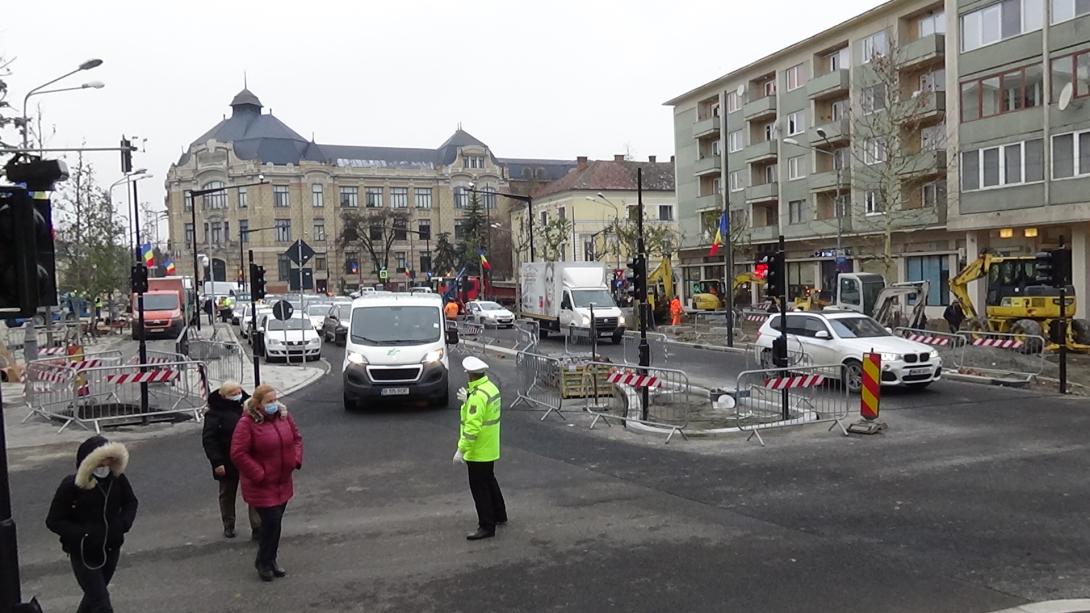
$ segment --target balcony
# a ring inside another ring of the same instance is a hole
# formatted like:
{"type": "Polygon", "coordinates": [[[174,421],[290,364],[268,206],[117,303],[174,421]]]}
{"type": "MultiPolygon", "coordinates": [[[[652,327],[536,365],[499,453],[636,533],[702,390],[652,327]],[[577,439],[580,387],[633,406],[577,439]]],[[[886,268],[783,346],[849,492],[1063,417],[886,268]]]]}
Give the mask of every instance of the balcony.
{"type": "Polygon", "coordinates": [[[929,63],[943,61],[945,53],[945,36],[941,34],[933,34],[906,44],[901,47],[900,69],[907,69],[914,68],[929,63]]]}
{"type": "Polygon", "coordinates": [[[773,201],[778,198],[778,183],[774,182],[747,187],[745,191],[747,202],[762,202],[773,201]]]}
{"type": "Polygon", "coordinates": [[[775,159],[778,154],[778,146],[776,140],[771,140],[753,144],[744,149],[744,155],[745,159],[748,163],[752,163],[770,159],[775,159]]]}
{"type": "Polygon", "coordinates": [[[924,126],[935,124],[945,118],[946,95],[944,91],[937,91],[933,92],[925,92],[920,94],[921,97],[915,110],[917,118],[920,124],[924,126]]]}
{"type": "Polygon", "coordinates": [[[751,101],[744,105],[743,110],[743,115],[746,121],[751,121],[773,117],[776,115],[776,95],[769,95],[751,101]]]}
{"type": "Polygon", "coordinates": [[[708,136],[718,135],[720,130],[720,117],[709,117],[709,118],[695,122],[693,125],[693,137],[698,139],[708,136]]]}
{"type": "Polygon", "coordinates": [[[811,128],[808,132],[808,137],[811,143],[816,146],[820,146],[826,143],[837,143],[847,141],[850,136],[850,128],[848,120],[838,120],[811,128]]]}
{"type": "Polygon", "coordinates": [[[694,176],[701,176],[720,173],[721,169],[721,156],[717,155],[711,155],[697,160],[694,165],[694,176]]]}
{"type": "MultiPolygon", "coordinates": [[[[811,192],[836,192],[838,187],[837,174],[834,170],[814,174],[809,177],[809,184],[811,192]]],[[[851,180],[851,175],[850,168],[846,168],[841,171],[839,179],[839,185],[841,193],[847,193],[850,188],[851,180]]]]}
{"type": "Polygon", "coordinates": [[[774,225],[756,226],[752,227],[750,231],[750,242],[758,242],[773,241],[777,239],[779,234],[778,224],[772,224],[774,225]]]}
{"type": "Polygon", "coordinates": [[[711,195],[699,196],[695,199],[694,204],[697,211],[712,209],[722,209],[722,201],[720,196],[716,194],[711,195]]]}
{"type": "Polygon", "coordinates": [[[807,83],[807,92],[810,99],[821,99],[831,97],[839,97],[849,92],[850,84],[850,78],[848,69],[838,69],[816,77],[807,83]]]}
{"type": "Polygon", "coordinates": [[[916,178],[947,173],[947,156],[945,150],[930,150],[913,153],[905,159],[900,172],[905,178],[916,178]]]}

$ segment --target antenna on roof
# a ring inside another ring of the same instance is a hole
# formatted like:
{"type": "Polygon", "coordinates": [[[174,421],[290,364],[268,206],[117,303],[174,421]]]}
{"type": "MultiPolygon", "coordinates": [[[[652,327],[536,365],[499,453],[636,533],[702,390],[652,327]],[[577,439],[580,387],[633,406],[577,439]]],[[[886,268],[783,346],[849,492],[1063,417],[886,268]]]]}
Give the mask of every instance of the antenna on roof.
{"type": "Polygon", "coordinates": [[[460,120],[457,125],[457,130],[461,131],[462,129],[462,123],[460,120]]]}
{"type": "Polygon", "coordinates": [[[247,74],[246,70],[244,70],[244,89],[248,89],[248,85],[247,74]]]}

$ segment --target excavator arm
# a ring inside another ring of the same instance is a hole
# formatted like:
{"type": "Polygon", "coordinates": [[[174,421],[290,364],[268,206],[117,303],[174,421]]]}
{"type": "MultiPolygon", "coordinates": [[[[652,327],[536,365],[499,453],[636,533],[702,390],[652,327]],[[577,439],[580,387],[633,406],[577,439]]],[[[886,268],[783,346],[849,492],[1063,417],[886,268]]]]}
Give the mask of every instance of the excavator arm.
{"type": "Polygon", "coordinates": [[[987,275],[992,263],[992,258],[990,254],[985,253],[980,255],[977,259],[970,263],[953,278],[949,282],[949,289],[961,304],[964,315],[968,320],[977,319],[980,315],[976,310],[968,291],[968,284],[987,275]]]}

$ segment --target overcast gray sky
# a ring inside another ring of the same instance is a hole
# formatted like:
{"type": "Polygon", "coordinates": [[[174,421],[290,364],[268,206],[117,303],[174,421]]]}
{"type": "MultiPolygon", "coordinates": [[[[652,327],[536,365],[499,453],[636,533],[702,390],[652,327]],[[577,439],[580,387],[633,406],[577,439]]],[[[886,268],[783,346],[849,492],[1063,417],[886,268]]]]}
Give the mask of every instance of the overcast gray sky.
{"type": "MultiPolygon", "coordinates": [[[[350,1],[243,2],[194,0],[96,1],[8,2],[0,29],[0,56],[15,57],[9,102],[18,107],[26,91],[95,56],[105,61],[99,68],[70,77],[64,85],[102,79],[106,88],[31,98],[31,115],[41,104],[49,146],[114,146],[122,133],[148,138],[135,163],[156,175],[142,184],[141,199],[163,209],[163,178],[184,147],[229,112],[228,104],[248,73],[249,87],[269,110],[303,136],[334,144],[437,147],[460,123],[501,157],[606,158],[630,148],[636,156],[673,154],[672,117],[663,101],[879,4],[878,0],[647,1],[643,0],[459,1],[350,1]]],[[[120,177],[118,154],[108,153],[95,158],[103,185],[120,177]]]]}

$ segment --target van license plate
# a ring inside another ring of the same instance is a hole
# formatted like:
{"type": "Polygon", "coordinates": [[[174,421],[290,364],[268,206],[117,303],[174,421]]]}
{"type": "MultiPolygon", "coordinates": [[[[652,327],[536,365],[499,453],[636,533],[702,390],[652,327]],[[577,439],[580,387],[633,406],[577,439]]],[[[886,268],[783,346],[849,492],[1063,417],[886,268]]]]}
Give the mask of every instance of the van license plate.
{"type": "Polygon", "coordinates": [[[393,387],[389,388],[381,388],[381,396],[390,396],[409,395],[409,388],[405,387],[393,387]]]}

